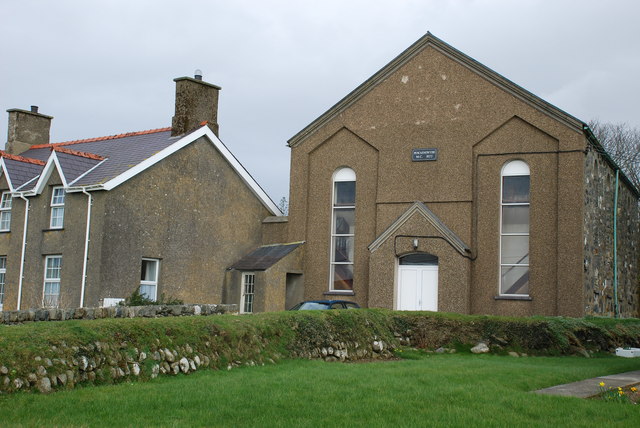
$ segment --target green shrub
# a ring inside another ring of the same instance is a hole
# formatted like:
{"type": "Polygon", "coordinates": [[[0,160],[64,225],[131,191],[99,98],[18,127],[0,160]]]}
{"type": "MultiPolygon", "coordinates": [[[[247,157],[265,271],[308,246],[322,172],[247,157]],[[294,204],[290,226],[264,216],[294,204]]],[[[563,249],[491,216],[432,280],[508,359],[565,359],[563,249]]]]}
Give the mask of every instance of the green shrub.
{"type": "Polygon", "coordinates": [[[181,300],[173,297],[166,298],[163,292],[158,300],[153,300],[139,293],[139,289],[135,289],[131,295],[123,301],[119,302],[119,305],[124,306],[136,306],[159,305],[180,305],[185,303],[181,300]]]}

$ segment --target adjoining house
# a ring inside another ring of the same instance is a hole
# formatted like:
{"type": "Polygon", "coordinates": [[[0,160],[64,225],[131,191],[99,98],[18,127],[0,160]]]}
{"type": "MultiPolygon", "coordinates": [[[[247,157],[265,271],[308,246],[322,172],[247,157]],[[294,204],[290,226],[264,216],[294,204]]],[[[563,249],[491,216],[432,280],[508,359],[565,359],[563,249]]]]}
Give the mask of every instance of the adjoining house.
{"type": "Polygon", "coordinates": [[[292,155],[289,225],[289,241],[305,241],[304,266],[306,299],[349,297],[363,306],[415,310],[421,309],[476,314],[581,316],[588,315],[638,316],[638,193],[582,121],[553,106],[428,33],[288,141],[292,155]]]}
{"type": "MultiPolygon", "coordinates": [[[[205,82],[197,78],[176,78],[176,107],[172,127],[54,144],[48,142],[52,117],[41,114],[35,106],[30,111],[9,109],[9,132],[6,152],[0,152],[0,167],[0,309],[9,310],[42,307],[86,307],[115,304],[137,290],[153,300],[163,295],[183,300],[187,303],[240,303],[240,295],[227,302],[223,296],[228,267],[264,243],[262,238],[277,239],[282,213],[251,176],[218,138],[217,109],[219,87],[205,82]]],[[[284,309],[284,289],[280,307],[271,305],[271,309],[284,309]]]]}

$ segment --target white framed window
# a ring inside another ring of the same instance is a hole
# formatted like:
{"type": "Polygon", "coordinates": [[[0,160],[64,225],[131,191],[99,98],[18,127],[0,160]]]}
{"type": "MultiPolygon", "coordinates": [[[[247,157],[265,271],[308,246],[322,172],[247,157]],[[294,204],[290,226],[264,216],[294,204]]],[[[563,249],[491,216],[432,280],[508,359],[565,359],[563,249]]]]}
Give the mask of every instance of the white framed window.
{"type": "Polygon", "coordinates": [[[54,187],[52,192],[51,207],[50,228],[55,229],[63,228],[64,222],[64,213],[65,195],[65,191],[63,187],[54,187]]]}
{"type": "Polygon", "coordinates": [[[507,162],[503,167],[501,177],[500,245],[500,278],[499,295],[529,296],[529,246],[530,224],[530,168],[525,162],[518,160],[507,162]]]}
{"type": "Polygon", "coordinates": [[[0,256],[0,311],[4,310],[3,309],[3,306],[5,290],[5,285],[6,263],[6,256],[0,256]]]}
{"type": "Polygon", "coordinates": [[[46,256],[45,261],[44,283],[43,292],[43,307],[58,307],[59,303],[62,260],[62,255],[53,255],[51,256],[46,256]]]}
{"type": "Polygon", "coordinates": [[[141,295],[151,300],[156,301],[157,299],[157,295],[158,277],[160,260],[158,259],[143,258],[141,265],[141,277],[139,291],[141,295]]]}
{"type": "Polygon", "coordinates": [[[255,273],[245,272],[242,276],[242,292],[240,306],[240,313],[253,313],[253,308],[255,288],[255,273]]]}
{"type": "Polygon", "coordinates": [[[340,168],[335,172],[333,177],[332,208],[330,262],[330,291],[353,291],[353,285],[355,222],[356,174],[351,168],[340,168]]]}
{"type": "Polygon", "coordinates": [[[0,232],[8,231],[10,230],[11,218],[12,199],[10,191],[2,192],[0,203],[0,232]]]}

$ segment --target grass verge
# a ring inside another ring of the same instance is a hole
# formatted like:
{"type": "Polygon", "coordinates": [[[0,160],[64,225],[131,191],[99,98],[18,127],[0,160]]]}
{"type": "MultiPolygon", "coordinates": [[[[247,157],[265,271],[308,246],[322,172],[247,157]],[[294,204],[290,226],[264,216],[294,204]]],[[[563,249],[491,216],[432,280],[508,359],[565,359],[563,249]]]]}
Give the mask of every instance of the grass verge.
{"type": "Polygon", "coordinates": [[[409,360],[356,364],[331,364],[320,361],[286,360],[277,365],[202,372],[170,378],[160,378],[148,383],[125,384],[83,388],[46,395],[20,393],[0,396],[0,415],[3,426],[287,426],[305,427],[326,426],[558,426],[586,427],[597,426],[634,426],[640,416],[640,408],[634,405],[533,394],[529,391],[596,376],[640,369],[640,361],[620,358],[539,357],[517,358],[501,356],[460,354],[446,355],[414,353],[409,360]]]}

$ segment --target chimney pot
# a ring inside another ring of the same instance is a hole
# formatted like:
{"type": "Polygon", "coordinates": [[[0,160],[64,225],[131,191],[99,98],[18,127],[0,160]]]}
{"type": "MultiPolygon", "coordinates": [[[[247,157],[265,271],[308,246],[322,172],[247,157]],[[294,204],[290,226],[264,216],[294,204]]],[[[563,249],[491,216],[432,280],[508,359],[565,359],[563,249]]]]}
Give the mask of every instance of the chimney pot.
{"type": "Polygon", "coordinates": [[[201,70],[200,69],[196,69],[194,74],[194,78],[201,81],[203,76],[201,75],[203,74],[201,70]]]}
{"type": "Polygon", "coordinates": [[[38,106],[32,105],[30,108],[31,112],[36,113],[38,113],[38,106]]]}

